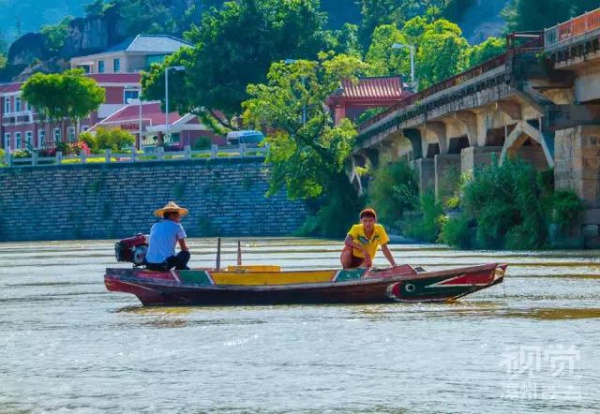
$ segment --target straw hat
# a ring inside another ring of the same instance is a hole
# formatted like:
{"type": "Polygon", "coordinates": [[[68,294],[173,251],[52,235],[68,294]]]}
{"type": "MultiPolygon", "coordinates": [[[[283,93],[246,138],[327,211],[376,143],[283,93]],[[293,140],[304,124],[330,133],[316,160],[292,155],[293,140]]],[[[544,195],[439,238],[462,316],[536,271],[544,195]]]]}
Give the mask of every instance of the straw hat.
{"type": "Polygon", "coordinates": [[[185,216],[189,213],[188,209],[178,206],[175,202],[171,201],[168,204],[161,208],[154,211],[154,215],[162,218],[164,213],[169,212],[178,212],[181,217],[185,216]]]}

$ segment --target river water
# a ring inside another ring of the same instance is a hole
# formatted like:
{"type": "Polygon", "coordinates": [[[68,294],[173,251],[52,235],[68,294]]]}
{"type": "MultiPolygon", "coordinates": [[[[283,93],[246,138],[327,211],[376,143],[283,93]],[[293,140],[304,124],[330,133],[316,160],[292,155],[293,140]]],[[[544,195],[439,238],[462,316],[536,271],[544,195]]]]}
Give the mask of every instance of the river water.
{"type": "MultiPolygon", "coordinates": [[[[351,306],[293,306],[180,308],[143,308],[133,295],[105,291],[103,283],[103,269],[114,264],[112,241],[80,241],[75,242],[0,244],[0,413],[213,413],[259,412],[264,413],[440,413],[600,412],[600,252],[456,252],[439,246],[393,245],[395,260],[434,269],[496,261],[510,263],[506,282],[451,304],[398,304],[351,306]]],[[[337,267],[340,243],[299,239],[243,240],[245,263],[279,264],[288,269],[337,267]]],[[[215,240],[191,239],[192,266],[213,266],[215,240]]],[[[235,240],[225,240],[223,264],[235,262],[235,240]]],[[[386,264],[380,253],[374,264],[386,264]]]]}

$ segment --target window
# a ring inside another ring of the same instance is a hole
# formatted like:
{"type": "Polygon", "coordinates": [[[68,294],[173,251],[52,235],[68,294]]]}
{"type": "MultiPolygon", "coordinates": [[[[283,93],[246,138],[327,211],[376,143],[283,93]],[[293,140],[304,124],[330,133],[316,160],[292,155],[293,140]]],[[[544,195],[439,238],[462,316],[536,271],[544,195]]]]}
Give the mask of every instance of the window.
{"type": "Polygon", "coordinates": [[[21,112],[22,106],[21,98],[19,97],[15,97],[15,112],[21,112]]]}
{"type": "Polygon", "coordinates": [[[10,97],[5,97],[4,100],[4,113],[6,114],[11,112],[10,97]]]}
{"type": "Polygon", "coordinates": [[[113,72],[118,73],[120,72],[120,60],[121,59],[117,58],[113,60],[113,72]]]}
{"type": "Polygon", "coordinates": [[[61,132],[59,128],[55,128],[54,131],[54,138],[55,142],[60,142],[61,140],[61,132]]]}
{"type": "Polygon", "coordinates": [[[40,148],[44,146],[45,145],[46,135],[46,131],[44,130],[39,130],[38,133],[38,147],[40,148]]]}
{"type": "Polygon", "coordinates": [[[9,133],[5,133],[4,136],[4,148],[5,150],[9,150],[11,147],[11,134],[9,133]]]}
{"type": "Polygon", "coordinates": [[[73,127],[69,127],[68,130],[68,138],[69,142],[75,142],[75,128],[73,127]]]}
{"type": "Polygon", "coordinates": [[[31,148],[33,145],[33,141],[32,143],[33,137],[33,132],[31,131],[26,131],[26,133],[25,144],[27,148],[31,148]]]}
{"type": "Polygon", "coordinates": [[[98,63],[98,72],[100,73],[104,73],[105,71],[105,62],[102,60],[101,59],[98,63]]]}
{"type": "Polygon", "coordinates": [[[125,89],[124,92],[124,102],[122,103],[126,104],[130,103],[130,100],[134,99],[138,99],[139,95],[139,90],[135,89],[125,89]]]}
{"type": "Polygon", "coordinates": [[[15,132],[15,149],[16,147],[18,149],[22,147],[22,143],[21,140],[22,136],[21,132],[15,132]]]}

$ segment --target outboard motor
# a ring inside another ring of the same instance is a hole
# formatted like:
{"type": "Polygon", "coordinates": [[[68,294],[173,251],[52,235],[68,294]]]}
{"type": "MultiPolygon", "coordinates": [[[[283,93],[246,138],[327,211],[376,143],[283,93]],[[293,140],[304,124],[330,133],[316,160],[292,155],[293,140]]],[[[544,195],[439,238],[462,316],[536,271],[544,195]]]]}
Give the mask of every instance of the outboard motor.
{"type": "Polygon", "coordinates": [[[145,235],[140,233],[135,236],[118,241],[115,245],[115,257],[118,262],[131,262],[136,266],[140,266],[144,264],[148,247],[149,235],[145,235]]]}

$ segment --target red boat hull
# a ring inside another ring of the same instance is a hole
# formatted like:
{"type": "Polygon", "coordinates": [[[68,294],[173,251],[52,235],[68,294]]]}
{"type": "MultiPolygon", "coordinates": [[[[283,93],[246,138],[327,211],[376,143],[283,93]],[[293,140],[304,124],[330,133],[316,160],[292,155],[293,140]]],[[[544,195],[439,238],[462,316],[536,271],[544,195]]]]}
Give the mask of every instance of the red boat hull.
{"type": "Polygon", "coordinates": [[[487,264],[476,266],[433,272],[418,272],[408,265],[385,270],[367,269],[348,275],[339,270],[331,281],[314,283],[262,284],[219,284],[214,282],[208,269],[190,272],[152,272],[142,269],[106,269],[105,284],[108,290],[135,294],[144,305],[262,305],[285,304],[320,304],[343,303],[347,304],[401,302],[442,302],[456,299],[502,282],[506,265],[487,264]],[[195,277],[194,272],[203,276],[190,282],[186,280],[190,274],[195,277]]]}

